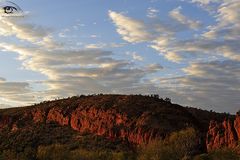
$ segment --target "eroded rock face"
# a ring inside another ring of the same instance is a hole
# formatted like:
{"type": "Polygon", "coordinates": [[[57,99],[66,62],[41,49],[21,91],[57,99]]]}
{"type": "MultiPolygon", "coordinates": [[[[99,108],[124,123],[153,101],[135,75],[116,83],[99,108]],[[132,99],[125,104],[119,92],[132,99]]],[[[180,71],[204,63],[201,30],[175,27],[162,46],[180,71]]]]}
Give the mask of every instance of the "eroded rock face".
{"type": "Polygon", "coordinates": [[[237,114],[236,118],[234,122],[234,127],[236,131],[238,137],[240,140],[240,114],[237,114]]]}
{"type": "Polygon", "coordinates": [[[24,122],[26,126],[32,123],[49,123],[54,122],[62,126],[69,126],[73,129],[81,133],[91,133],[97,135],[108,137],[108,138],[113,140],[119,138],[127,140],[130,142],[138,144],[145,143],[158,136],[157,129],[146,129],[145,126],[148,119],[144,114],[134,121],[127,116],[127,114],[122,113],[118,113],[117,109],[108,109],[106,110],[102,109],[98,109],[94,107],[86,108],[79,107],[71,111],[70,113],[66,114],[64,108],[58,107],[53,107],[48,111],[38,108],[34,109],[29,112],[25,112],[23,116],[15,117],[15,120],[13,122],[13,118],[9,116],[4,116],[0,117],[0,129],[6,127],[10,127],[13,132],[19,129],[17,125],[20,119],[24,119],[23,124],[24,122]]]}
{"type": "Polygon", "coordinates": [[[234,148],[238,145],[238,141],[240,140],[240,116],[238,115],[237,115],[235,120],[226,119],[222,122],[212,121],[210,122],[209,129],[207,133],[206,143],[207,147],[208,152],[209,151],[221,148],[223,147],[234,148]]]}
{"type": "MultiPolygon", "coordinates": [[[[32,117],[31,117],[34,122],[35,123],[39,123],[37,122],[41,123],[45,121],[46,113],[43,109],[34,109],[31,113],[32,117]]],[[[27,115],[25,115],[26,117],[30,115],[28,113],[24,113],[27,115]]]]}
{"type": "Polygon", "coordinates": [[[47,122],[55,122],[61,125],[61,126],[65,126],[69,124],[69,117],[68,115],[64,115],[64,113],[62,109],[58,108],[52,108],[49,112],[47,116],[47,122]]]}
{"type": "Polygon", "coordinates": [[[121,114],[117,113],[117,111],[113,109],[107,110],[98,109],[94,108],[85,109],[77,108],[76,110],[72,112],[71,120],[71,124],[70,124],[73,129],[78,131],[82,133],[88,132],[97,134],[98,135],[105,136],[111,139],[122,138],[122,139],[126,139],[130,142],[140,144],[144,142],[148,142],[152,137],[153,139],[153,132],[148,130],[149,131],[144,131],[144,127],[140,125],[136,125],[136,123],[132,121],[128,118],[126,114],[121,114]]]}

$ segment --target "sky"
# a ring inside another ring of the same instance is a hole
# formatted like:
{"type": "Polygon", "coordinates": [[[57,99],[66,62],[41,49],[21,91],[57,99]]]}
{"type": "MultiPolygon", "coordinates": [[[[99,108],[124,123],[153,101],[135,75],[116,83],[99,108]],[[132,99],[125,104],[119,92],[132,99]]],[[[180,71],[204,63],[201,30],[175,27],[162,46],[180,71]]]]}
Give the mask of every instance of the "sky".
{"type": "Polygon", "coordinates": [[[29,105],[47,100],[83,94],[103,93],[108,94],[158,94],[163,98],[170,97],[174,103],[213,111],[236,113],[240,108],[240,0],[234,0],[110,0],[106,1],[102,0],[73,0],[69,1],[63,0],[13,0],[9,2],[1,0],[0,5],[1,9],[0,16],[0,108],[4,108],[29,105]],[[14,6],[18,9],[9,14],[3,13],[3,7],[7,5],[14,6]]]}

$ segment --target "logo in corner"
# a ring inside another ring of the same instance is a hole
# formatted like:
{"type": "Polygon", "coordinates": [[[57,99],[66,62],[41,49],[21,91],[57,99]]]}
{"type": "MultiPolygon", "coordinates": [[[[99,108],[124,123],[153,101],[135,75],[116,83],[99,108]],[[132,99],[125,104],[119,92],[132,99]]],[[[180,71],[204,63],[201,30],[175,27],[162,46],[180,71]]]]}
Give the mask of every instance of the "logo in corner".
{"type": "Polygon", "coordinates": [[[25,15],[22,13],[24,13],[22,9],[16,4],[10,1],[2,1],[4,2],[0,2],[0,16],[3,17],[17,17],[25,15]]]}

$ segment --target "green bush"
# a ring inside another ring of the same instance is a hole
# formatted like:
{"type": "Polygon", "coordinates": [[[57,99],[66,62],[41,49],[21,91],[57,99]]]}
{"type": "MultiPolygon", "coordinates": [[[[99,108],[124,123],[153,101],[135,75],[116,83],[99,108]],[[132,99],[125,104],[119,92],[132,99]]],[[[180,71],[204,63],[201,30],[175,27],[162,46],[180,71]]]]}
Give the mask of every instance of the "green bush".
{"type": "Polygon", "coordinates": [[[170,136],[167,143],[171,146],[172,150],[174,150],[175,154],[180,158],[191,156],[194,152],[196,148],[199,144],[198,136],[196,130],[192,128],[187,128],[187,129],[179,131],[180,132],[173,132],[170,136]]]}
{"type": "Polygon", "coordinates": [[[190,157],[195,148],[198,144],[197,132],[192,128],[187,128],[187,129],[177,132],[172,133],[169,137],[163,140],[157,140],[153,141],[146,145],[141,146],[140,152],[138,158],[138,160],[171,160],[188,159],[189,155],[190,157]]]}
{"type": "Polygon", "coordinates": [[[164,143],[162,140],[157,140],[159,141],[154,141],[150,143],[145,146],[142,146],[141,150],[139,154],[138,160],[169,160],[169,159],[173,160],[177,159],[177,158],[174,153],[174,152],[170,146],[165,144],[164,143]]]}

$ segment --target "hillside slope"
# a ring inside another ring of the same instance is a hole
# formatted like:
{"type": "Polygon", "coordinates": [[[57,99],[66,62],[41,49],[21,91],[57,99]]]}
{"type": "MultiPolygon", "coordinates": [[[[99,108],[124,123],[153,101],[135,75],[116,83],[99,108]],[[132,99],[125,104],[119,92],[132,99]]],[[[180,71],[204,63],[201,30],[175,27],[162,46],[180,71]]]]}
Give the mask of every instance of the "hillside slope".
{"type": "Polygon", "coordinates": [[[160,138],[164,138],[173,132],[181,130],[190,127],[195,128],[199,134],[199,149],[202,153],[206,150],[206,146],[205,142],[208,126],[211,120],[222,121],[227,115],[230,119],[234,117],[229,115],[210,112],[192,108],[187,108],[153,96],[127,95],[98,95],[96,96],[85,96],[73,97],[65,99],[48,102],[44,102],[33,106],[0,110],[0,138],[5,140],[0,142],[0,150],[9,149],[13,149],[20,152],[28,147],[36,148],[41,145],[47,145],[56,143],[65,144],[70,144],[81,143],[85,147],[104,147],[105,149],[122,150],[133,150],[136,145],[150,142],[152,140],[160,138]],[[98,139],[96,142],[90,139],[98,139]]]}

